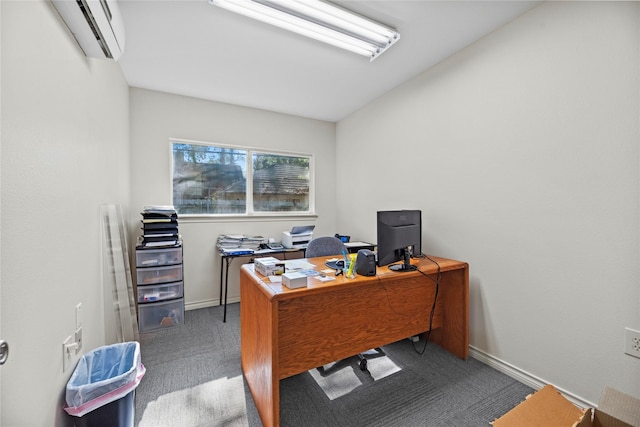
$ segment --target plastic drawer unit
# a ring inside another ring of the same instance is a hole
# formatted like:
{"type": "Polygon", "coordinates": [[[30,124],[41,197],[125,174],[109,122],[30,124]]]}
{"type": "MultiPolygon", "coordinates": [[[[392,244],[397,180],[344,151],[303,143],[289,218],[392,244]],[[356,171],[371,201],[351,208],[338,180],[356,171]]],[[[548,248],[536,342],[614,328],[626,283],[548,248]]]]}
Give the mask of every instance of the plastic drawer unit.
{"type": "Polygon", "coordinates": [[[180,299],[139,305],[139,332],[148,332],[170,327],[184,324],[184,302],[181,297],[180,299]]]}
{"type": "Polygon", "coordinates": [[[137,267],[137,282],[138,286],[143,285],[148,285],[173,282],[182,280],[182,265],[177,265],[173,266],[167,266],[151,268],[145,268],[137,267]]]}
{"type": "Polygon", "coordinates": [[[139,267],[152,267],[172,265],[182,265],[182,247],[174,247],[176,248],[160,249],[152,249],[136,250],[136,265],[139,267]]]}
{"type": "Polygon", "coordinates": [[[182,254],[182,245],[172,247],[147,249],[140,247],[136,248],[136,276],[139,332],[149,332],[184,324],[184,292],[182,254]]]}
{"type": "Polygon", "coordinates": [[[157,285],[139,286],[137,289],[138,303],[145,303],[161,301],[175,299],[183,297],[183,282],[176,282],[174,283],[169,283],[157,285]]]}

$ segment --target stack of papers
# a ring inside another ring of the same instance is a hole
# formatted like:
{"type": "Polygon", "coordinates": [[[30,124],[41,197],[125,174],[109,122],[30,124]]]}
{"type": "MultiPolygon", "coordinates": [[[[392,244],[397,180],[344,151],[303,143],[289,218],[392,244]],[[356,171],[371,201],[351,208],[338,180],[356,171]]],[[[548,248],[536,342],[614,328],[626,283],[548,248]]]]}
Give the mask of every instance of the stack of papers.
{"type": "Polygon", "coordinates": [[[250,254],[259,249],[260,245],[267,243],[267,239],[261,236],[248,236],[240,234],[223,234],[218,237],[216,245],[219,251],[228,254],[250,254]]]}
{"type": "Polygon", "coordinates": [[[142,218],[142,235],[139,241],[139,246],[148,248],[152,248],[178,245],[180,241],[180,236],[178,232],[178,218],[177,213],[173,206],[145,206],[143,212],[141,212],[142,218]]]}

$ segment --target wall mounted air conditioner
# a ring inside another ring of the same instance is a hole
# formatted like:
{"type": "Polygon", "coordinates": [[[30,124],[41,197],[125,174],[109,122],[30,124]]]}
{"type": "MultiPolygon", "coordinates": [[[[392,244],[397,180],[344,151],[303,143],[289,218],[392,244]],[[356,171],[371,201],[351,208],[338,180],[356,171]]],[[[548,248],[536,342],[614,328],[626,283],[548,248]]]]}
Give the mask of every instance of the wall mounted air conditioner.
{"type": "Polygon", "coordinates": [[[124,50],[124,43],[125,37],[124,24],[117,3],[113,0],[52,0],[53,4],[82,49],[86,56],[96,58],[111,58],[117,61],[124,50]]]}

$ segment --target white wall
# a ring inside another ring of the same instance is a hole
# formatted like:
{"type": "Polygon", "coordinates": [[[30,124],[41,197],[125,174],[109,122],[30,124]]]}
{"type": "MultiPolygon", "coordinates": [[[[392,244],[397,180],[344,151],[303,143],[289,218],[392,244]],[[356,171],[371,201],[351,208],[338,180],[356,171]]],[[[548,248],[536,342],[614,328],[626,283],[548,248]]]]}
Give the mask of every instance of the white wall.
{"type": "Polygon", "coordinates": [[[8,341],[11,348],[9,360],[2,368],[2,416],[0,424],[4,426],[61,426],[70,424],[62,411],[63,393],[76,361],[66,373],[62,369],[62,342],[75,330],[75,305],[83,303],[83,353],[107,343],[102,278],[99,206],[104,203],[117,203],[125,206],[129,199],[129,134],[128,88],[118,65],[112,61],[92,60],[85,58],[49,1],[1,1],[0,5],[2,38],[1,100],[2,104],[1,191],[2,338],[8,341]]]}
{"type": "Polygon", "coordinates": [[[640,397],[640,360],[623,354],[624,326],[640,328],[639,226],[640,56],[640,4],[636,2],[547,2],[456,55],[392,91],[337,124],[338,183],[355,176],[365,177],[356,198],[346,188],[338,187],[338,227],[374,241],[376,209],[416,208],[423,209],[423,252],[470,262],[470,345],[541,380],[551,382],[587,401],[596,402],[605,383],[640,397]]]}
{"type": "MultiPolygon", "coordinates": [[[[317,235],[335,234],[335,124],[260,110],[219,103],[136,88],[130,90],[132,162],[131,229],[132,236],[140,236],[140,213],[145,205],[172,205],[170,138],[175,138],[287,151],[314,155],[317,217],[305,217],[198,220],[179,217],[179,230],[183,238],[185,302],[187,309],[216,305],[219,301],[220,260],[215,251],[215,243],[219,234],[234,233],[279,238],[281,232],[295,225],[315,224],[317,235]]],[[[239,301],[239,261],[234,261],[230,269],[228,302],[239,301]]]]}

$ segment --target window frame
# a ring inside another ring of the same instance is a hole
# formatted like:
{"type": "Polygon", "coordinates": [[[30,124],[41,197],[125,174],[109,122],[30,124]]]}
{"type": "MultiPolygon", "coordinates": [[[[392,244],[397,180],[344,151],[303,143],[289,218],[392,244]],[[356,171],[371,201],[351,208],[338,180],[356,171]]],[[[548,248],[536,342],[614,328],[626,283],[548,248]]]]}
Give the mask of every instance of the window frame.
{"type": "Polygon", "coordinates": [[[171,198],[173,204],[174,144],[180,144],[199,145],[237,150],[246,152],[246,162],[245,166],[246,172],[246,213],[210,213],[206,214],[186,213],[179,214],[181,219],[205,220],[226,219],[230,218],[239,219],[253,219],[262,217],[269,218],[285,218],[317,217],[315,206],[315,158],[313,154],[282,150],[262,148],[243,145],[191,140],[179,138],[169,138],[170,158],[170,171],[169,175],[171,198]],[[307,158],[309,162],[309,211],[277,211],[273,212],[261,211],[255,212],[253,206],[253,154],[299,157],[307,158]]]}

